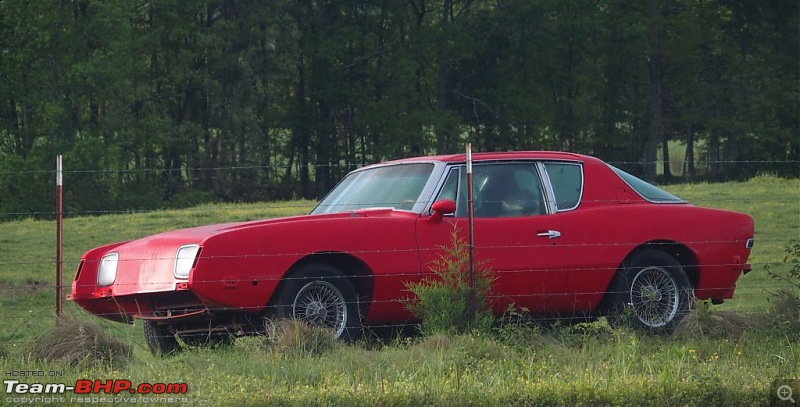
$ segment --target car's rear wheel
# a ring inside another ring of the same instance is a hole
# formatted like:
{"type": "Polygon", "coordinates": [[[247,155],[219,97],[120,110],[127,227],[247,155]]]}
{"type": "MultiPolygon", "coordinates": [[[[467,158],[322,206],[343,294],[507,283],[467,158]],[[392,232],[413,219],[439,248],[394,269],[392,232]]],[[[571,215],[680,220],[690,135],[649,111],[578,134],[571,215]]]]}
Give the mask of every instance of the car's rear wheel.
{"type": "Polygon", "coordinates": [[[693,300],[692,288],[682,265],[673,257],[663,252],[655,250],[646,250],[635,255],[620,271],[611,287],[612,304],[609,314],[613,322],[627,321],[635,328],[661,333],[668,333],[676,326],[691,307],[693,300]]]}
{"type": "Polygon", "coordinates": [[[166,325],[156,323],[155,321],[145,320],[144,323],[144,333],[149,350],[155,355],[166,355],[176,351],[180,347],[176,337],[169,329],[166,325]]]}
{"type": "Polygon", "coordinates": [[[357,294],[348,278],[344,276],[334,267],[323,264],[309,264],[299,269],[284,280],[276,301],[277,307],[277,315],[299,321],[313,327],[320,327],[330,331],[334,338],[345,340],[352,340],[358,337],[360,333],[360,314],[357,294]]]}

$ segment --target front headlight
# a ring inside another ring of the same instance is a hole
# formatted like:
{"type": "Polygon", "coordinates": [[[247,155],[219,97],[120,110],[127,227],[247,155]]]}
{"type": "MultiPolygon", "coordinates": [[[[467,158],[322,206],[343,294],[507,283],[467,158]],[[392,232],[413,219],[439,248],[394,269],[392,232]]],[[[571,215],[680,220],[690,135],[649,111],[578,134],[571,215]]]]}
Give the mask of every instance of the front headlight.
{"type": "Polygon", "coordinates": [[[180,247],[177,251],[174,272],[174,276],[179,279],[187,279],[192,268],[199,250],[199,245],[194,244],[192,245],[185,245],[180,247]]]}
{"type": "Polygon", "coordinates": [[[108,286],[114,283],[116,276],[119,254],[115,252],[109,253],[102,257],[97,274],[97,286],[108,286]]]}

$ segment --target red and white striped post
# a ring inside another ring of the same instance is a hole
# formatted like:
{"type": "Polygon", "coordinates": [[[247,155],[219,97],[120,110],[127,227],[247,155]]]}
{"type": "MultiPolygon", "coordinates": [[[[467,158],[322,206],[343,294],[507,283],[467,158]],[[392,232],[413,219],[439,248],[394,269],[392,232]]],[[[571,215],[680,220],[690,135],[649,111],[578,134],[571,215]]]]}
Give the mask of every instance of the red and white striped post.
{"type": "Polygon", "coordinates": [[[468,225],[468,242],[469,266],[468,282],[469,286],[468,309],[468,315],[470,319],[474,319],[476,312],[475,274],[474,265],[474,218],[473,183],[472,158],[472,152],[471,143],[467,143],[466,149],[467,181],[468,225]]]}
{"type": "Polygon", "coordinates": [[[63,178],[62,156],[57,154],[56,159],[56,314],[57,320],[61,316],[62,308],[62,232],[63,210],[62,196],[63,178]]]}

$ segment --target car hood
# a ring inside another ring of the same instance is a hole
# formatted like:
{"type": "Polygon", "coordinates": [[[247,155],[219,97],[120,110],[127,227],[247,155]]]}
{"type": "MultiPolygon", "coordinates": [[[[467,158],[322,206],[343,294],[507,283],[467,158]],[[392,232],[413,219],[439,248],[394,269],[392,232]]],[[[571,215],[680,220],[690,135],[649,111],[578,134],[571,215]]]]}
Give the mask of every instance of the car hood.
{"type": "Polygon", "coordinates": [[[148,241],[174,242],[178,245],[185,244],[200,244],[211,237],[247,229],[266,227],[272,225],[282,225],[295,223],[318,222],[337,219],[351,219],[385,217],[419,217],[420,215],[412,212],[395,210],[391,208],[372,208],[360,210],[329,214],[305,215],[238,222],[222,223],[195,227],[164,232],[138,239],[127,243],[118,248],[124,250],[129,244],[138,245],[148,241]]]}

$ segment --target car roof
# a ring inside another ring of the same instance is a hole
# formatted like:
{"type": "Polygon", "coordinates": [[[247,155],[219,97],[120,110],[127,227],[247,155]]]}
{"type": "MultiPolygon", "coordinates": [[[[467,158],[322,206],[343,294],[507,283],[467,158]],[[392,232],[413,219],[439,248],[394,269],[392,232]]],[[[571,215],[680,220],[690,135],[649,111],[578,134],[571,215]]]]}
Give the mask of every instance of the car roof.
{"type": "MultiPolygon", "coordinates": [[[[599,160],[593,157],[575,153],[554,151],[514,151],[510,152],[488,152],[472,153],[473,161],[515,160],[550,160],[573,161],[588,161],[599,160]]],[[[417,162],[430,162],[461,163],[466,162],[466,153],[460,153],[458,154],[440,155],[406,158],[384,162],[383,164],[391,164],[417,162]]]]}

